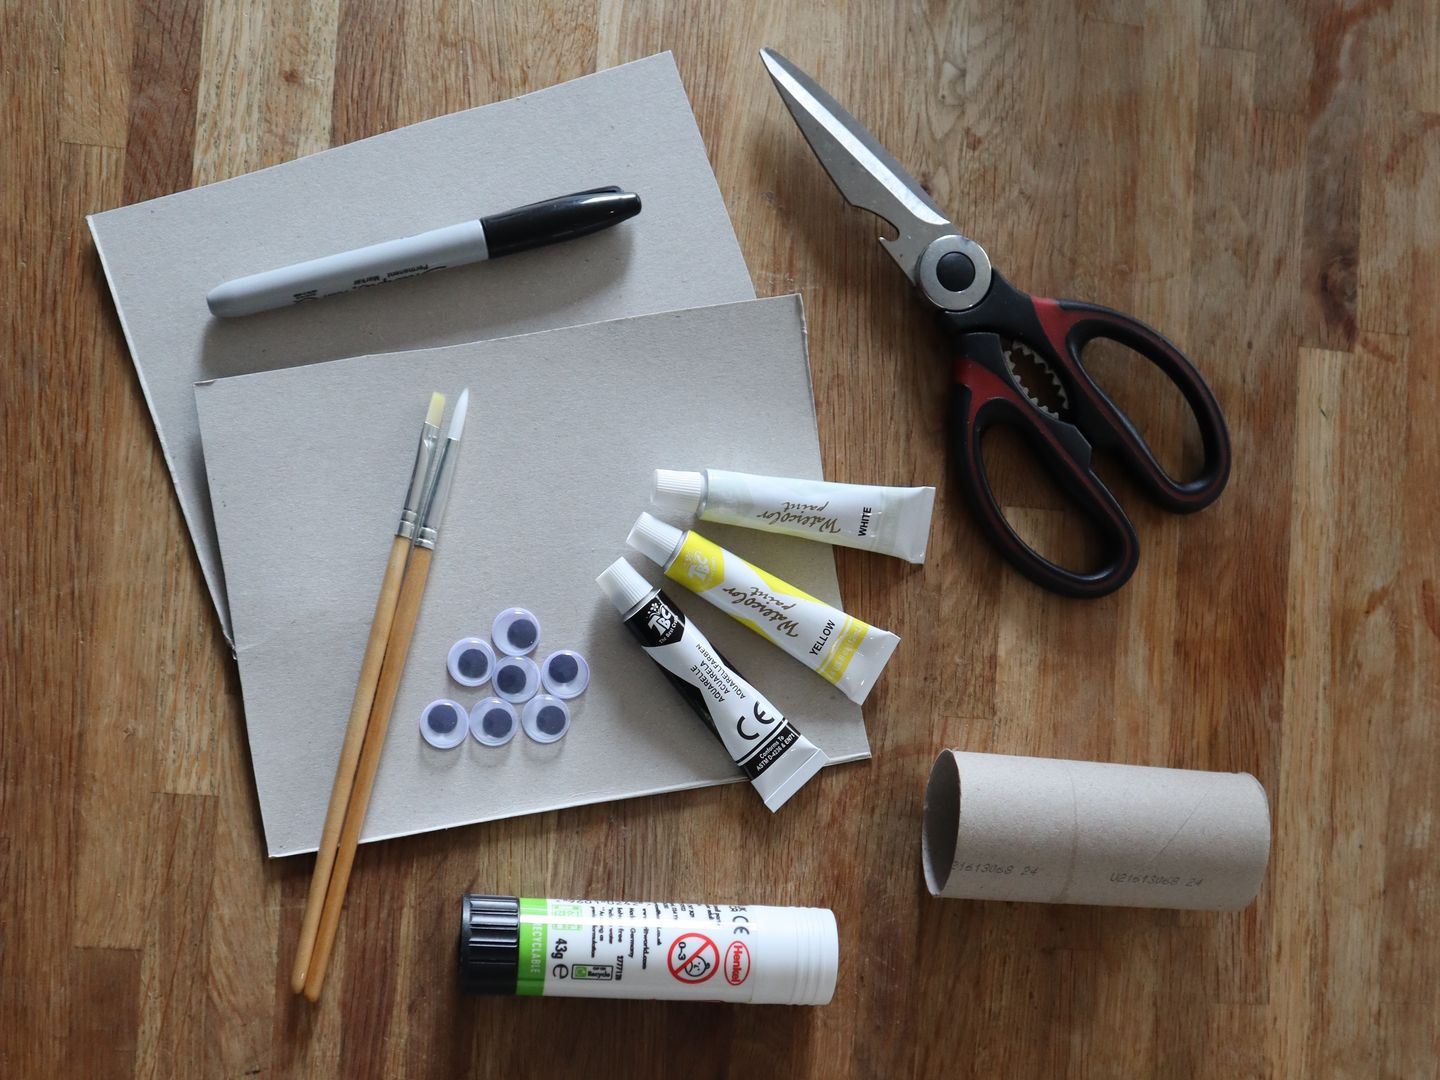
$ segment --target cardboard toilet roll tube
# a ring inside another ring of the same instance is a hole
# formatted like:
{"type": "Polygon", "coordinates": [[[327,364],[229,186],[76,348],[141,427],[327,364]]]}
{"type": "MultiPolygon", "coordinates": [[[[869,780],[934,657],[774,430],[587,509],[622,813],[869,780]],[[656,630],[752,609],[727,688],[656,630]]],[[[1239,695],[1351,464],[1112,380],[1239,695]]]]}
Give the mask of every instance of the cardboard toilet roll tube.
{"type": "Polygon", "coordinates": [[[954,898],[1207,910],[1238,910],[1256,898],[1268,859],[1271,836],[1267,796],[1251,774],[1211,772],[943,750],[933,766],[926,789],[921,852],[927,886],[933,895],[954,898]]]}

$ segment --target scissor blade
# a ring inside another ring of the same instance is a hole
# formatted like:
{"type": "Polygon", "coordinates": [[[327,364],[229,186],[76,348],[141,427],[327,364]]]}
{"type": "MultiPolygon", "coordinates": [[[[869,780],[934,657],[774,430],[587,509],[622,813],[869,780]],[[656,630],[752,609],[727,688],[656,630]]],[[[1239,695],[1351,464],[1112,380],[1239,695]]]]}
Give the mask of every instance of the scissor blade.
{"type": "Polygon", "coordinates": [[[811,78],[773,50],[763,47],[759,54],[788,109],[812,149],[844,198],[851,204],[873,212],[894,226],[900,235],[894,240],[881,238],[882,244],[913,282],[919,257],[932,238],[955,231],[952,224],[921,187],[869,132],[811,78]]]}

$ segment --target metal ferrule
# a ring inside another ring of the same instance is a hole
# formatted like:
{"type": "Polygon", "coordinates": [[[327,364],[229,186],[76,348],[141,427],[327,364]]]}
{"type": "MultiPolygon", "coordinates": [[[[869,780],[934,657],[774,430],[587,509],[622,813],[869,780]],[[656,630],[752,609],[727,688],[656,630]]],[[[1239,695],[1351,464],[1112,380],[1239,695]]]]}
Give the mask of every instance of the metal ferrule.
{"type": "Polygon", "coordinates": [[[420,519],[420,525],[415,542],[417,546],[433,550],[438,534],[438,529],[443,518],[458,456],[460,439],[446,439],[440,451],[420,519]]]}
{"type": "Polygon", "coordinates": [[[407,493],[395,535],[414,541],[426,487],[427,474],[439,440],[439,425],[424,423],[420,437],[407,493]]]}

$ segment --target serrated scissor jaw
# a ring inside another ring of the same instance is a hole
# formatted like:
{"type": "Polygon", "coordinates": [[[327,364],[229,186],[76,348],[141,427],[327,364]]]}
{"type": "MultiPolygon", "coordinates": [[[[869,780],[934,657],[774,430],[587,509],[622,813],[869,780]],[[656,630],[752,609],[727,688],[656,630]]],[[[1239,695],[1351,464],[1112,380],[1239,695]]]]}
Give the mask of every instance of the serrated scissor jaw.
{"type": "Polygon", "coordinates": [[[1055,420],[1063,420],[1061,413],[1069,410],[1069,396],[1065,386],[1056,370],[1034,350],[1020,340],[1012,340],[1004,343],[1001,354],[1006,369],[1014,385],[1032,405],[1055,420]],[[1022,365],[1028,370],[1021,372],[1022,365]],[[1041,378],[1047,381],[1039,384],[1041,378]]]}

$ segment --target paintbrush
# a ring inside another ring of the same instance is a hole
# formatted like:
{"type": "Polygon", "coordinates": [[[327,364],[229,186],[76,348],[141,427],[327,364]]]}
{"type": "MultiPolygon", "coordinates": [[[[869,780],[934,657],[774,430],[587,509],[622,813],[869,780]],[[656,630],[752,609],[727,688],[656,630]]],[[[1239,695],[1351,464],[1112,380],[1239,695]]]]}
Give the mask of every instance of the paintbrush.
{"type": "Polygon", "coordinates": [[[406,564],[389,639],[381,666],[374,702],[341,832],[312,955],[304,985],[304,995],[311,1001],[318,1000],[325,978],[352,867],[390,719],[412,639],[457,460],[468,404],[468,388],[458,398],[446,439],[437,456],[421,513],[414,547],[406,564]]]}
{"type": "Polygon", "coordinates": [[[445,402],[445,395],[433,392],[418,443],[410,481],[379,592],[342,747],[304,913],[291,982],[295,994],[303,991],[346,810],[350,800],[357,764],[372,711],[379,673],[391,631],[406,563],[415,538],[426,487],[434,459],[445,402]]]}

